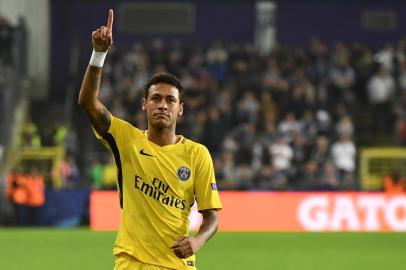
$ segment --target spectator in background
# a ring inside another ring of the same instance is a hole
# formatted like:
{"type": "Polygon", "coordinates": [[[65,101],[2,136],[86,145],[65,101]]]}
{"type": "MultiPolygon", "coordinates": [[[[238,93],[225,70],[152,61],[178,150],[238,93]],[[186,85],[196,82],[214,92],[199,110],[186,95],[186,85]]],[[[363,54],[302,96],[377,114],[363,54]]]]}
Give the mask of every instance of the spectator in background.
{"type": "Polygon", "coordinates": [[[269,150],[272,158],[272,166],[275,172],[280,173],[287,176],[291,167],[291,161],[293,157],[293,151],[291,147],[288,143],[288,138],[287,140],[286,136],[280,135],[278,139],[277,138],[277,142],[270,146],[269,150]]]}
{"type": "Polygon", "coordinates": [[[246,123],[239,125],[239,127],[235,130],[234,134],[236,141],[239,145],[238,148],[238,152],[235,153],[236,159],[237,164],[243,163],[250,164],[252,161],[252,147],[253,145],[256,141],[256,135],[257,131],[256,124],[252,123],[246,123]]]}
{"type": "Polygon", "coordinates": [[[82,184],[81,181],[81,176],[79,168],[76,162],[76,160],[74,156],[72,156],[68,155],[62,162],[60,167],[62,178],[62,186],[66,188],[74,188],[78,187],[82,184]]]}
{"type": "Polygon", "coordinates": [[[393,44],[389,42],[386,42],[381,50],[374,56],[374,60],[379,63],[381,63],[381,65],[384,69],[385,73],[392,74],[395,68],[394,62],[396,54],[393,44]]]}
{"type": "Polygon", "coordinates": [[[43,176],[39,173],[38,168],[32,167],[29,174],[27,176],[27,189],[28,221],[28,225],[34,226],[38,225],[39,210],[45,203],[45,180],[43,176]]]}
{"type": "Polygon", "coordinates": [[[269,117],[272,117],[274,121],[278,116],[279,109],[277,104],[273,99],[273,98],[272,94],[268,91],[263,91],[261,95],[260,106],[260,120],[263,121],[269,117]]]}
{"type": "Polygon", "coordinates": [[[103,77],[102,81],[101,79],[100,92],[100,99],[103,103],[108,104],[110,104],[111,99],[112,100],[114,93],[113,87],[111,81],[108,77],[103,77]]]}
{"type": "Polygon", "coordinates": [[[285,107],[285,111],[289,113],[293,113],[295,117],[298,117],[302,115],[307,106],[306,101],[304,95],[305,95],[304,90],[304,89],[301,84],[297,84],[293,86],[293,87],[290,98],[285,107]]]}
{"type": "Polygon", "coordinates": [[[207,51],[206,60],[207,58],[208,68],[210,72],[210,73],[213,77],[215,79],[220,82],[224,81],[227,70],[227,67],[228,53],[225,49],[220,41],[215,41],[213,44],[207,51]]]}
{"type": "Polygon", "coordinates": [[[342,134],[347,136],[352,137],[352,136],[354,132],[354,128],[350,117],[346,116],[343,116],[339,121],[336,126],[336,133],[338,134],[342,134]]]}
{"type": "Polygon", "coordinates": [[[260,172],[261,168],[263,165],[264,158],[266,150],[266,148],[262,142],[259,136],[257,136],[252,146],[252,151],[251,155],[252,155],[251,167],[253,171],[256,175],[260,172]]]}
{"type": "Polygon", "coordinates": [[[323,136],[318,136],[315,143],[310,151],[310,159],[316,161],[318,165],[318,166],[322,166],[325,162],[327,162],[330,157],[329,145],[329,141],[327,137],[323,136]]]}
{"type": "Polygon", "coordinates": [[[32,147],[36,148],[41,147],[41,138],[38,132],[38,129],[36,124],[29,118],[27,118],[23,126],[21,136],[20,145],[23,147],[32,147]]]}
{"type": "Polygon", "coordinates": [[[309,160],[304,166],[301,166],[297,173],[294,176],[290,184],[294,189],[299,190],[307,190],[316,191],[320,190],[319,174],[319,170],[317,162],[313,160],[309,160]]]}
{"type": "Polygon", "coordinates": [[[248,91],[246,92],[245,92],[241,100],[239,101],[238,106],[237,115],[239,119],[239,122],[246,122],[255,123],[257,122],[260,105],[255,97],[254,93],[252,91],[248,91]]]}
{"type": "Polygon", "coordinates": [[[235,170],[235,176],[236,180],[238,183],[238,187],[237,189],[241,190],[245,190],[250,189],[253,185],[255,173],[254,172],[249,164],[245,162],[240,162],[242,163],[238,164],[235,170]]]}
{"type": "Polygon", "coordinates": [[[154,38],[151,43],[151,46],[149,46],[150,50],[149,48],[148,54],[150,59],[150,62],[152,66],[156,66],[165,62],[166,49],[165,51],[165,49],[163,40],[160,38],[154,38]]]}
{"type": "MultiPolygon", "coordinates": [[[[214,144],[221,143],[220,139],[216,142],[212,141],[213,136],[216,131],[216,126],[218,122],[217,115],[215,114],[214,121],[209,122],[207,119],[207,115],[206,111],[198,111],[194,117],[194,123],[187,132],[188,132],[191,139],[199,141],[207,140],[214,144]],[[208,128],[207,132],[206,128],[208,128]]],[[[213,150],[211,145],[208,149],[213,150]]]]}
{"type": "Polygon", "coordinates": [[[352,87],[354,85],[356,77],[355,78],[355,73],[353,69],[349,64],[348,59],[347,57],[344,57],[340,59],[338,64],[331,69],[330,74],[330,78],[332,83],[335,87],[337,90],[336,96],[340,97],[341,96],[343,91],[347,89],[352,87]]]}
{"type": "Polygon", "coordinates": [[[339,135],[339,140],[334,143],[331,148],[331,153],[332,159],[335,165],[339,172],[340,178],[340,187],[343,189],[354,189],[354,173],[356,165],[355,162],[356,153],[356,149],[354,144],[349,136],[344,134],[339,135]]]}
{"type": "Polygon", "coordinates": [[[274,187],[272,180],[273,175],[273,171],[272,166],[268,164],[264,164],[260,169],[260,174],[259,172],[258,179],[256,185],[256,189],[259,190],[272,190],[274,187]]]}
{"type": "Polygon", "coordinates": [[[204,126],[202,132],[203,130],[205,135],[202,141],[211,152],[216,153],[220,150],[222,141],[227,130],[227,126],[221,121],[221,117],[220,110],[216,107],[209,107],[207,115],[207,119],[204,126]]]}
{"type": "Polygon", "coordinates": [[[287,137],[288,142],[291,142],[295,133],[300,132],[301,128],[299,123],[296,119],[296,117],[294,113],[289,111],[290,112],[287,112],[283,120],[279,123],[278,128],[278,132],[283,135],[287,137]]]}
{"type": "Polygon", "coordinates": [[[72,155],[75,156],[79,153],[79,149],[77,133],[76,130],[71,127],[69,127],[67,131],[66,139],[65,140],[66,152],[68,155],[72,155]]]}
{"type": "Polygon", "coordinates": [[[308,145],[305,137],[299,132],[294,132],[293,137],[291,144],[290,143],[293,153],[292,164],[295,166],[300,166],[300,165],[305,163],[308,153],[308,145]]]}
{"type": "Polygon", "coordinates": [[[139,42],[137,42],[133,45],[132,49],[125,57],[126,62],[130,64],[134,67],[141,63],[148,63],[148,56],[144,50],[143,44],[139,42]]]}
{"type": "Polygon", "coordinates": [[[8,211],[5,212],[5,216],[6,224],[11,225],[17,225],[18,223],[17,208],[14,197],[15,196],[14,192],[18,185],[19,170],[17,168],[13,168],[6,177],[4,182],[5,186],[4,193],[6,199],[6,203],[11,205],[11,206],[8,211]]]}
{"type": "Polygon", "coordinates": [[[217,184],[218,189],[220,190],[224,190],[226,185],[226,183],[223,172],[223,161],[221,157],[219,156],[214,156],[213,158],[213,162],[214,168],[217,184]]]}
{"type": "Polygon", "coordinates": [[[288,90],[289,89],[289,85],[288,81],[284,78],[283,78],[279,69],[277,63],[276,59],[272,58],[270,58],[267,63],[267,68],[264,74],[263,75],[263,85],[265,88],[270,90],[272,94],[275,94],[279,96],[281,94],[278,92],[283,92],[288,90]]]}
{"type": "Polygon", "coordinates": [[[188,106],[187,105],[188,111],[193,113],[202,109],[206,103],[206,91],[201,87],[199,78],[195,77],[193,77],[191,84],[191,88],[188,89],[185,93],[183,98],[188,106]]]}
{"type": "Polygon", "coordinates": [[[59,124],[56,128],[56,130],[53,137],[54,145],[59,146],[60,146],[64,147],[65,145],[66,138],[67,132],[67,128],[65,125],[61,124],[59,124]]]}
{"type": "Polygon", "coordinates": [[[307,141],[308,142],[313,142],[317,135],[318,131],[316,120],[315,120],[313,111],[308,109],[304,112],[302,119],[298,121],[300,126],[301,132],[302,134],[307,141]]]}
{"type": "Polygon", "coordinates": [[[262,144],[267,147],[275,142],[277,138],[277,133],[276,126],[274,120],[271,119],[267,121],[263,131],[259,133],[259,136],[258,136],[262,144]]]}
{"type": "Polygon", "coordinates": [[[389,75],[385,69],[384,65],[379,65],[379,66],[376,72],[369,80],[367,84],[368,95],[369,99],[371,113],[372,125],[372,131],[377,134],[382,132],[388,133],[388,131],[392,131],[393,126],[390,119],[388,119],[388,114],[391,110],[391,105],[390,103],[395,93],[395,82],[392,76],[389,75]]]}
{"type": "Polygon", "coordinates": [[[137,96],[136,95],[141,92],[143,86],[147,81],[150,75],[148,71],[148,63],[144,60],[145,61],[140,61],[136,66],[136,70],[134,75],[132,79],[132,83],[130,88],[128,88],[128,95],[131,97],[137,96]]]}
{"type": "Polygon", "coordinates": [[[236,167],[235,163],[234,156],[231,151],[224,151],[222,155],[222,166],[223,164],[222,170],[222,174],[224,178],[224,181],[223,188],[226,189],[230,190],[239,189],[242,184],[236,176],[236,167]]]}
{"type": "Polygon", "coordinates": [[[225,138],[222,143],[222,148],[223,152],[228,152],[232,154],[233,156],[239,148],[239,145],[234,137],[234,136],[230,135],[232,134],[227,134],[225,138]]]}
{"type": "Polygon", "coordinates": [[[353,64],[354,69],[357,75],[357,80],[356,84],[353,89],[356,91],[352,91],[359,103],[363,102],[367,100],[366,91],[362,91],[365,87],[365,83],[370,75],[372,71],[373,63],[373,56],[371,50],[365,45],[358,42],[355,42],[352,48],[351,61],[353,64]]]}
{"type": "Polygon", "coordinates": [[[171,47],[169,48],[168,55],[167,63],[168,71],[171,73],[177,75],[175,76],[180,76],[181,74],[181,67],[184,66],[184,53],[185,47],[184,49],[180,39],[173,39],[171,43],[171,47]]]}
{"type": "Polygon", "coordinates": [[[315,82],[321,81],[328,77],[328,72],[330,67],[328,61],[328,54],[326,45],[321,42],[320,39],[316,38],[312,38],[310,45],[310,55],[311,61],[309,69],[309,76],[312,81],[315,82]]]}
{"type": "Polygon", "coordinates": [[[345,44],[341,42],[338,42],[334,44],[333,52],[332,50],[331,55],[331,60],[332,64],[336,66],[340,65],[343,61],[348,61],[349,57],[350,57],[350,53],[348,49],[345,45],[345,44]]]}
{"type": "Polygon", "coordinates": [[[100,161],[96,159],[94,160],[93,160],[89,170],[89,176],[91,181],[92,187],[92,189],[97,190],[102,188],[103,178],[103,172],[104,166],[99,162],[100,161]]]}
{"type": "Polygon", "coordinates": [[[27,219],[27,205],[28,201],[27,180],[28,182],[26,175],[22,172],[21,168],[17,168],[12,170],[10,174],[6,177],[5,188],[6,195],[12,203],[15,215],[16,225],[21,226],[27,225],[28,220],[27,219]]]}
{"type": "Polygon", "coordinates": [[[383,180],[384,190],[385,192],[394,193],[406,192],[406,178],[402,177],[400,177],[400,175],[396,173],[393,174],[389,176],[385,176],[383,180]]]}
{"type": "Polygon", "coordinates": [[[122,119],[126,119],[127,115],[127,109],[124,107],[122,99],[118,97],[114,97],[111,106],[111,113],[122,119]]]}
{"type": "Polygon", "coordinates": [[[302,88],[303,86],[304,96],[304,100],[306,104],[306,109],[312,108],[314,106],[316,99],[317,93],[316,89],[314,85],[310,80],[309,78],[305,77],[301,83],[302,88]]]}
{"type": "Polygon", "coordinates": [[[70,155],[76,156],[78,153],[78,144],[77,133],[74,129],[63,124],[61,124],[57,126],[57,127],[53,137],[54,145],[62,147],[66,148],[65,149],[67,154],[70,155]]]}
{"type": "Polygon", "coordinates": [[[340,190],[340,177],[333,163],[329,161],[323,164],[320,172],[319,175],[320,190],[329,191],[336,191],[340,190]]]}

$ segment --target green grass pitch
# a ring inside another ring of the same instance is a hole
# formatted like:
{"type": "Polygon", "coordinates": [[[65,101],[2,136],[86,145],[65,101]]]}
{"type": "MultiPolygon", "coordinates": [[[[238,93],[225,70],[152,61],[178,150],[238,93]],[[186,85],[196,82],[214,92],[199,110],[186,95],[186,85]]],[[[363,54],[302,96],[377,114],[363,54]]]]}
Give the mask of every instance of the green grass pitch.
{"type": "MultiPolygon", "coordinates": [[[[406,233],[218,233],[198,252],[197,265],[199,270],[294,270],[364,270],[390,270],[405,269],[406,261],[406,233]]],[[[115,238],[115,232],[93,232],[87,229],[0,229],[0,269],[9,270],[94,270],[113,270],[112,246],[115,238]]]]}

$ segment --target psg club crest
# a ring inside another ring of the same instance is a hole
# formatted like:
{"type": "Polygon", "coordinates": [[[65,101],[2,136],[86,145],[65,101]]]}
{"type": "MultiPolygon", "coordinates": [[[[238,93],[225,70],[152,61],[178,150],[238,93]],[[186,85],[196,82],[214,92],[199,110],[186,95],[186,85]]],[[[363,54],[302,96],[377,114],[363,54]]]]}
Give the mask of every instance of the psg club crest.
{"type": "Polygon", "coordinates": [[[191,172],[189,168],[187,167],[180,167],[177,172],[177,174],[178,178],[182,181],[186,181],[190,178],[191,174],[191,172]]]}

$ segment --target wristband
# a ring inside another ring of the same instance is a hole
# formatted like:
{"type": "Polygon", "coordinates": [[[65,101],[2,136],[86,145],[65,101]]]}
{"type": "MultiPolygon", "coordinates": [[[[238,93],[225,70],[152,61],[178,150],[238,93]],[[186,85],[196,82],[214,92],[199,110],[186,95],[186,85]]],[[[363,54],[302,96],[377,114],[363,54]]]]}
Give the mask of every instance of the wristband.
{"type": "Polygon", "coordinates": [[[103,52],[98,52],[93,49],[93,50],[89,64],[96,67],[102,68],[107,54],[107,51],[103,52]]]}

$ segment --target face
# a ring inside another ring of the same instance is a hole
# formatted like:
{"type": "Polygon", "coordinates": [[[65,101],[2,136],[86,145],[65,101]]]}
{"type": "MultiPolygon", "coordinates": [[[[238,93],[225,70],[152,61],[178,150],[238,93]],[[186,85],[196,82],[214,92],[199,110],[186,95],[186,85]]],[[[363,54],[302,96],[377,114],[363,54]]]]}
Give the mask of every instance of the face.
{"type": "Polygon", "coordinates": [[[151,86],[149,90],[149,94],[147,99],[144,98],[142,107],[143,111],[146,111],[148,120],[148,124],[154,128],[161,129],[166,128],[175,127],[176,125],[177,118],[183,114],[183,103],[180,102],[179,93],[178,89],[174,86],[169,84],[164,83],[160,83],[151,86]]]}

